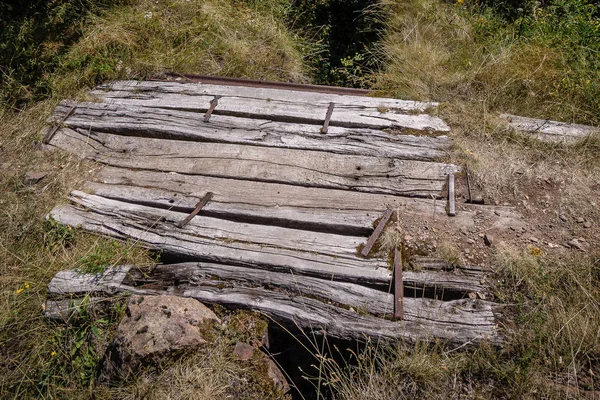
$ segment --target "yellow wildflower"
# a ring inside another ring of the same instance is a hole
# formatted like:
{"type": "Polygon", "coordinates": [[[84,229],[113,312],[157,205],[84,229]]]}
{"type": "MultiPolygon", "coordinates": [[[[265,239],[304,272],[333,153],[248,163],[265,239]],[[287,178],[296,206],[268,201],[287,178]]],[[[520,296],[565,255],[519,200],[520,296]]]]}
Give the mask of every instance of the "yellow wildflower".
{"type": "Polygon", "coordinates": [[[20,289],[17,289],[16,293],[19,294],[22,292],[23,292],[24,289],[22,288],[18,288],[20,289]]]}
{"type": "Polygon", "coordinates": [[[464,0],[457,0],[456,3],[456,4],[461,5],[464,3],[464,0]]]}
{"type": "Polygon", "coordinates": [[[30,284],[29,283],[25,283],[24,285],[24,289],[29,289],[30,288],[30,284]]]}
{"type": "Polygon", "coordinates": [[[50,355],[52,356],[50,357],[53,357],[57,354],[56,351],[52,351],[50,355]]]}
{"type": "Polygon", "coordinates": [[[542,255],[542,252],[540,248],[531,246],[530,245],[529,250],[530,254],[535,257],[538,258],[542,255]]]}

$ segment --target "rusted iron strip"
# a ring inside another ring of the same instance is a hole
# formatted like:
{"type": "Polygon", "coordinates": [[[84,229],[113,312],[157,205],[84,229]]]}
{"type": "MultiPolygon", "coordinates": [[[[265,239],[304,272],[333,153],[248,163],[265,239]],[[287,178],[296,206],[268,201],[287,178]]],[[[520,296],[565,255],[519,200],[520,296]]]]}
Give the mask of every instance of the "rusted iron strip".
{"type": "Polygon", "coordinates": [[[325,119],[323,127],[321,130],[322,135],[323,134],[325,134],[328,132],[328,128],[332,114],[335,104],[334,102],[330,102],[327,110],[325,119]]]}
{"type": "Polygon", "coordinates": [[[470,181],[470,174],[469,169],[467,164],[465,167],[467,183],[468,193],[468,203],[472,203],[472,195],[470,181]]]}
{"type": "Polygon", "coordinates": [[[213,100],[210,101],[210,106],[206,113],[204,117],[204,122],[209,122],[212,113],[218,104],[218,101],[220,96],[215,96],[213,100]]]}
{"type": "MultiPolygon", "coordinates": [[[[183,82],[196,82],[206,84],[220,85],[239,86],[287,90],[302,91],[329,94],[363,96],[367,96],[373,92],[372,90],[364,89],[340,87],[282,82],[276,82],[260,80],[252,80],[239,78],[186,74],[181,74],[172,72],[169,72],[165,74],[170,82],[176,78],[182,79],[183,82]]],[[[166,79],[152,79],[158,81],[163,81],[166,79]]]]}
{"type": "Polygon", "coordinates": [[[391,217],[393,213],[393,208],[388,208],[385,212],[374,231],[369,238],[367,242],[361,252],[363,257],[367,257],[373,246],[381,234],[385,226],[391,217]]]}
{"type": "Polygon", "coordinates": [[[399,248],[395,248],[394,253],[394,315],[395,320],[403,320],[403,287],[402,264],[402,255],[398,249],[399,248]]]}
{"type": "Polygon", "coordinates": [[[448,215],[450,216],[454,216],[456,215],[455,208],[455,200],[454,173],[450,172],[448,175],[448,215]]]}
{"type": "Polygon", "coordinates": [[[44,144],[48,144],[61,126],[63,125],[66,120],[72,113],[76,107],[76,105],[73,105],[66,115],[62,118],[60,122],[56,124],[43,140],[44,144]]]}
{"type": "Polygon", "coordinates": [[[213,195],[213,193],[211,192],[207,192],[205,196],[198,202],[195,208],[191,214],[183,220],[176,224],[177,228],[182,228],[190,222],[201,210],[211,199],[213,195]]]}

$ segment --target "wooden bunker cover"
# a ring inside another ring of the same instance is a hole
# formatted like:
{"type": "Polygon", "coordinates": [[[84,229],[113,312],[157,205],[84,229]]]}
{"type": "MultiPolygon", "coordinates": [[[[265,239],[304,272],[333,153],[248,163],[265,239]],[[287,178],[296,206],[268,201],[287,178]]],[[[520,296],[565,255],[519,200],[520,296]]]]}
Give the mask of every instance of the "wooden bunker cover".
{"type": "Polygon", "coordinates": [[[63,316],[72,300],[91,292],[96,299],[119,292],[174,294],[193,297],[204,303],[260,311],[278,323],[344,338],[440,339],[455,344],[485,341],[500,342],[494,304],[476,295],[485,292],[482,270],[475,267],[455,268],[442,261],[428,258],[405,260],[402,280],[404,285],[403,318],[395,321],[392,264],[386,255],[373,250],[368,258],[359,254],[383,213],[391,207],[397,219],[415,220],[434,217],[456,224],[471,217],[468,210],[453,217],[446,216],[445,184],[448,174],[459,171],[456,166],[437,161],[450,149],[447,124],[426,112],[437,104],[360,96],[247,86],[166,81],[120,81],[98,87],[90,93],[96,101],[63,101],[54,111],[48,131],[48,144],[99,163],[103,167],[84,187],[71,193],[68,204],[57,205],[49,215],[59,222],[118,239],[132,239],[180,261],[174,264],[161,264],[151,269],[131,266],[115,266],[96,276],[70,271],[59,272],[50,283],[46,312],[49,317],[63,316]]]}

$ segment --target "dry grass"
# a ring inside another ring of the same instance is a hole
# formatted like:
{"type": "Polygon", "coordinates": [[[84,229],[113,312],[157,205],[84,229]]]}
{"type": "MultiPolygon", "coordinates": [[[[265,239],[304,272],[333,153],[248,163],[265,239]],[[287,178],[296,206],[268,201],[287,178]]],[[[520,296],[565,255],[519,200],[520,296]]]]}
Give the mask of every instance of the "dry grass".
{"type": "Polygon", "coordinates": [[[600,177],[596,172],[600,166],[600,161],[597,156],[598,146],[597,138],[592,137],[570,145],[544,143],[516,134],[504,126],[483,104],[476,105],[458,102],[447,104],[441,109],[442,117],[453,126],[453,140],[456,150],[451,161],[461,165],[468,164],[471,170],[474,183],[488,201],[518,205],[522,206],[525,212],[531,215],[543,210],[544,217],[557,217],[561,213],[583,216],[591,220],[600,219],[596,200],[600,186],[600,177]]]}
{"type": "MultiPolygon", "coordinates": [[[[41,102],[18,114],[0,110],[0,285],[0,398],[91,398],[113,398],[118,395],[105,388],[95,386],[93,364],[102,356],[89,345],[72,353],[74,337],[82,331],[76,327],[64,327],[47,324],[42,315],[42,306],[45,300],[47,283],[58,270],[81,267],[99,270],[108,265],[124,263],[147,264],[152,262],[147,252],[132,243],[117,243],[45,221],[44,217],[57,203],[66,201],[66,195],[93,174],[97,166],[60,151],[45,151],[41,149],[39,133],[56,102],[62,98],[75,96],[77,91],[105,79],[124,77],[143,77],[168,69],[183,73],[215,74],[272,80],[305,81],[302,58],[292,37],[276,17],[265,8],[253,8],[241,2],[185,0],[162,2],[138,0],[95,19],[88,26],[83,38],[73,46],[58,72],[52,76],[54,95],[52,100],[41,102]],[[22,178],[28,170],[49,172],[39,184],[25,185],[22,178]]],[[[217,348],[212,352],[175,365],[157,382],[172,385],[170,393],[160,392],[155,376],[148,375],[148,390],[159,398],[200,390],[209,398],[222,397],[223,389],[238,371],[221,359],[217,348]],[[224,362],[225,371],[220,371],[219,360],[224,362]],[[194,365],[199,362],[205,363],[201,368],[194,365]]],[[[104,337],[110,336],[111,324],[100,324],[104,337]]],[[[236,381],[240,388],[247,382],[243,373],[236,381]]],[[[261,391],[254,398],[265,398],[261,391]]],[[[92,319],[84,324],[99,324],[92,319]]],[[[260,384],[249,388],[251,394],[260,384]]]]}
{"type": "Polygon", "coordinates": [[[279,81],[307,82],[302,56],[298,48],[297,38],[291,35],[275,15],[261,8],[253,8],[241,2],[226,1],[176,0],[163,1],[135,0],[130,5],[122,7],[92,21],[83,38],[71,50],[64,62],[63,71],[55,80],[55,89],[59,96],[73,88],[94,84],[101,80],[128,77],[146,77],[159,71],[170,70],[182,73],[229,76],[279,81]]]}
{"type": "MultiPolygon", "coordinates": [[[[599,121],[594,98],[598,94],[593,82],[598,80],[598,71],[585,62],[583,54],[591,50],[575,44],[557,46],[556,40],[567,40],[569,32],[562,26],[548,34],[541,29],[539,34],[531,34],[529,40],[518,40],[517,27],[509,25],[485,10],[432,0],[416,0],[408,2],[382,1],[382,8],[385,14],[386,32],[379,46],[379,53],[385,67],[377,76],[378,87],[384,93],[424,100],[461,101],[473,104],[484,103],[489,109],[534,117],[547,117],[569,122],[576,120],[597,125],[599,121]]],[[[573,42],[578,41],[577,33],[571,33],[573,42]]]]}
{"type": "Polygon", "coordinates": [[[232,356],[233,346],[227,337],[219,336],[210,346],[206,346],[162,368],[157,372],[153,370],[141,373],[131,384],[123,388],[117,388],[112,391],[113,396],[122,399],[142,399],[155,400],[170,399],[193,400],[219,400],[224,398],[273,399],[281,398],[280,394],[274,389],[258,359],[245,362],[241,362],[232,356]]]}

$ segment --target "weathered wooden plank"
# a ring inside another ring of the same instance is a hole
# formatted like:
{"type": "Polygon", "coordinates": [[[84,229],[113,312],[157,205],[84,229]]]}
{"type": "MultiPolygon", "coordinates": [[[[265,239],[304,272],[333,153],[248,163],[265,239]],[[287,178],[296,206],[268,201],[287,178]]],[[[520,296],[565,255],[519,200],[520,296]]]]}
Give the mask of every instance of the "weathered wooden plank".
{"type": "MultiPolygon", "coordinates": [[[[296,287],[300,294],[268,290],[258,287],[223,287],[219,288],[202,285],[212,283],[205,275],[247,276],[248,271],[241,271],[237,266],[229,271],[228,266],[188,264],[158,266],[158,271],[152,271],[148,279],[153,276],[175,274],[177,279],[188,280],[178,288],[166,288],[164,292],[193,297],[203,302],[262,312],[279,322],[288,325],[292,324],[304,329],[324,330],[330,335],[345,338],[365,339],[365,336],[375,338],[404,338],[411,340],[430,338],[439,338],[456,343],[489,340],[495,343],[500,340],[492,311],[493,303],[466,299],[457,301],[443,302],[427,299],[407,299],[407,309],[405,321],[393,322],[343,309],[303,295],[302,289],[334,296],[347,296],[343,293],[353,290],[378,296],[377,291],[349,284],[334,283],[311,278],[300,278],[296,287]],[[328,292],[325,285],[332,285],[333,289],[328,292]],[[317,289],[311,286],[317,281],[317,289]],[[196,286],[189,284],[194,279],[196,286]]],[[[78,275],[71,270],[57,273],[49,289],[50,297],[69,295],[100,294],[104,285],[111,295],[117,290],[138,293],[158,294],[162,291],[127,285],[116,279],[102,279],[102,285],[93,286],[93,292],[85,291],[89,286],[90,277],[78,275]]],[[[271,283],[276,285],[289,283],[289,276],[275,276],[271,283]]],[[[57,308],[48,304],[59,300],[48,300],[47,310],[57,308]]],[[[246,278],[253,282],[261,280],[257,276],[246,278]]]]}
{"type": "Polygon", "coordinates": [[[49,121],[54,123],[63,119],[72,105],[76,104],[77,108],[67,122],[69,127],[125,135],[151,137],[182,140],[232,143],[322,151],[340,154],[362,155],[431,161],[444,155],[450,149],[450,139],[446,136],[426,136],[400,135],[369,129],[337,127],[330,126],[326,136],[320,134],[317,126],[313,125],[234,117],[213,114],[209,124],[202,124],[203,118],[201,114],[194,112],[101,103],[62,101],[49,121]]]}
{"type": "Polygon", "coordinates": [[[126,91],[136,93],[154,92],[161,93],[184,94],[190,96],[206,95],[211,96],[236,96],[244,98],[283,101],[290,101],[315,104],[320,105],[334,102],[341,105],[363,107],[385,107],[395,110],[423,112],[430,108],[439,106],[437,102],[423,102],[385,98],[333,94],[266,88],[190,83],[145,81],[117,81],[98,86],[98,91],[104,92],[111,91],[126,91]]]}
{"type": "MultiPolygon", "coordinates": [[[[291,238],[295,241],[283,248],[265,244],[265,241],[275,242],[265,237],[250,238],[251,243],[239,238],[247,238],[251,235],[231,237],[209,237],[205,231],[195,232],[189,225],[183,229],[174,228],[172,222],[180,219],[171,215],[176,213],[135,205],[112,204],[107,200],[94,204],[90,200],[82,204],[91,208],[85,210],[69,205],[56,206],[49,214],[57,221],[93,232],[122,239],[131,238],[141,241],[147,245],[184,258],[236,265],[277,272],[292,272],[302,275],[323,277],[327,279],[377,285],[387,287],[391,280],[391,274],[387,264],[381,260],[362,259],[351,256],[349,249],[338,242],[327,248],[323,243],[319,249],[327,254],[313,251],[291,250],[295,247],[310,246],[310,242],[301,243],[299,239],[291,238]]],[[[467,293],[485,291],[478,277],[464,276],[448,272],[427,271],[417,272],[407,271],[404,275],[405,288],[417,290],[418,294],[433,291],[439,295],[443,294],[453,298],[466,296],[467,293]]],[[[275,236],[278,231],[274,229],[270,236],[275,236]]],[[[340,236],[332,234],[331,239],[340,236]]]]}
{"type": "Polygon", "coordinates": [[[314,253],[331,255],[340,258],[355,259],[357,254],[356,248],[364,241],[365,237],[342,235],[294,229],[276,226],[252,224],[243,222],[225,220],[199,215],[192,219],[181,229],[178,224],[185,214],[164,209],[156,209],[128,202],[121,202],[74,190],[68,198],[73,202],[94,211],[119,215],[139,223],[141,218],[149,219],[146,224],[155,221],[157,227],[159,223],[167,230],[180,230],[191,237],[210,238],[216,241],[254,243],[260,246],[268,246],[280,249],[300,250],[314,253]]]}
{"type": "Polygon", "coordinates": [[[553,142],[562,142],[567,143],[583,139],[592,134],[600,134],[600,128],[591,126],[554,121],[530,118],[506,114],[501,114],[500,118],[507,120],[510,127],[518,131],[526,132],[531,134],[539,140],[553,142]]]}
{"type": "MultiPolygon", "coordinates": [[[[372,223],[378,212],[374,210],[348,210],[332,208],[336,204],[328,204],[326,208],[286,205],[285,196],[281,196],[279,204],[270,203],[271,194],[278,194],[270,191],[280,189],[267,186],[265,191],[255,187],[252,191],[266,196],[254,196],[249,192],[243,191],[248,181],[221,180],[223,185],[211,186],[218,190],[213,198],[202,210],[204,216],[247,222],[348,235],[369,235],[372,231],[372,223]],[[229,196],[233,192],[241,194],[229,196]]],[[[211,187],[208,183],[185,187],[199,190],[189,195],[175,191],[151,188],[147,185],[131,186],[86,182],[85,191],[107,198],[134,203],[186,213],[190,213],[203,195],[200,191],[211,187]]],[[[164,178],[168,186],[181,190],[177,181],[177,177],[172,174],[165,174],[164,178]]],[[[266,185],[281,186],[274,184],[266,185]]]]}
{"type": "MultiPolygon", "coordinates": [[[[160,264],[149,270],[145,268],[140,269],[130,266],[109,267],[103,274],[82,274],[75,270],[59,271],[51,281],[48,288],[48,297],[54,299],[67,296],[100,295],[112,295],[125,291],[141,294],[145,290],[151,290],[157,293],[182,293],[193,286],[230,287],[253,287],[283,291],[293,296],[302,295],[346,308],[352,308],[360,312],[383,316],[392,314],[393,308],[393,294],[352,283],[335,281],[287,273],[273,272],[266,274],[260,270],[229,265],[201,262],[187,262],[172,264],[160,264]]],[[[467,298],[459,300],[443,301],[426,298],[406,297],[406,318],[414,321],[455,324],[494,325],[493,303],[467,298]]]]}
{"type": "MultiPolygon", "coordinates": [[[[104,167],[95,178],[102,183],[131,187],[120,192],[121,188],[112,189],[88,182],[88,189],[102,196],[126,201],[128,195],[136,202],[164,208],[180,205],[185,208],[178,211],[190,212],[199,199],[209,191],[215,192],[215,196],[205,210],[211,215],[226,218],[261,222],[285,226],[358,235],[369,235],[372,231],[374,222],[388,206],[399,210],[405,219],[430,221],[435,213],[438,221],[446,218],[445,201],[439,199],[435,208],[431,199],[413,198],[329,189],[303,187],[279,184],[146,171],[134,171],[120,168],[104,167]],[[152,192],[152,187],[169,192],[152,192]],[[146,195],[141,189],[149,189],[146,195]]],[[[505,226],[521,227],[523,223],[522,217],[512,207],[464,205],[452,222],[454,230],[462,229],[475,230],[474,219],[484,219],[505,226]]]]}
{"type": "MultiPolygon", "coordinates": [[[[377,315],[390,315],[393,310],[393,295],[384,291],[353,283],[336,281],[287,273],[274,272],[267,274],[260,270],[221,264],[198,262],[158,265],[150,271],[137,272],[133,269],[125,281],[126,285],[133,286],[137,289],[170,286],[194,285],[215,286],[231,285],[260,287],[273,290],[283,290],[292,295],[299,294],[356,310],[377,315]]],[[[477,301],[474,302],[467,298],[459,300],[443,301],[426,298],[406,297],[406,314],[408,319],[417,320],[417,319],[434,321],[444,323],[475,324],[479,325],[494,324],[494,316],[492,312],[493,303],[477,301]]]]}
{"type": "MultiPolygon", "coordinates": [[[[219,108],[213,113],[225,115],[254,118],[265,118],[290,122],[300,122],[321,125],[322,121],[320,110],[326,109],[329,102],[323,103],[301,102],[291,96],[284,100],[270,99],[235,95],[222,95],[219,101],[219,108]]],[[[401,110],[384,106],[344,105],[340,104],[332,113],[331,125],[354,127],[364,127],[377,129],[392,128],[405,128],[431,131],[448,132],[451,128],[440,118],[425,114],[407,113],[401,110]]],[[[210,101],[214,95],[194,94],[185,90],[175,93],[144,91],[129,86],[123,90],[96,90],[91,93],[101,98],[107,103],[116,104],[128,104],[162,108],[206,112],[210,101]]]]}
{"type": "Polygon", "coordinates": [[[143,138],[133,138],[88,131],[79,132],[62,127],[55,136],[51,144],[58,147],[105,164],[121,167],[240,179],[267,182],[283,183],[301,186],[330,188],[421,197],[438,196],[443,187],[445,173],[458,167],[449,164],[359,156],[340,155],[321,152],[215,143],[203,143],[143,138]]]}

